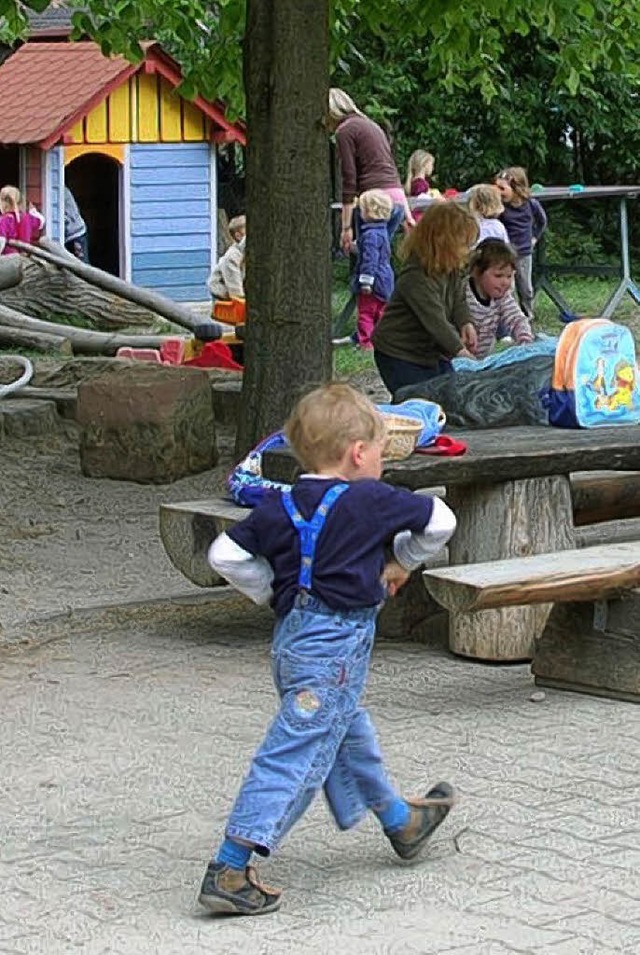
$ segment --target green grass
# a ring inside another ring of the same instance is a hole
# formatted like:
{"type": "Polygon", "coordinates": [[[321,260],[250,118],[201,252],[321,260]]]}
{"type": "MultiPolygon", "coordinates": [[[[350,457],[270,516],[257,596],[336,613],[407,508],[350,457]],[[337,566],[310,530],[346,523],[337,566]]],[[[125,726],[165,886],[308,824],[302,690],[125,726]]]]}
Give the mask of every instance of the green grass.
{"type": "MultiPolygon", "coordinates": [[[[592,277],[562,277],[554,281],[553,286],[567,302],[573,312],[586,317],[598,317],[618,285],[617,279],[600,279],[592,277]]],[[[535,328],[548,334],[559,335],[565,325],[560,321],[557,307],[544,291],[539,291],[535,301],[535,328]]],[[[640,345],[640,308],[627,293],[616,310],[612,320],[628,325],[640,345]]],[[[350,294],[347,282],[347,274],[344,262],[339,262],[334,269],[334,287],[332,295],[332,309],[335,329],[335,322],[350,294]]],[[[335,365],[341,374],[343,368],[349,373],[360,370],[360,362],[363,368],[369,366],[366,356],[347,348],[338,348],[336,352],[335,365]]],[[[355,328],[355,312],[345,327],[336,330],[341,336],[350,334],[355,328]]]]}
{"type": "Polygon", "coordinates": [[[370,351],[364,351],[351,346],[342,346],[334,348],[334,376],[340,378],[347,377],[351,377],[374,368],[373,353],[370,351]]]}
{"type": "MultiPolygon", "coordinates": [[[[618,284],[616,280],[583,277],[558,279],[553,285],[577,314],[587,317],[598,317],[602,311],[618,284]]],[[[557,335],[564,326],[559,320],[559,314],[556,306],[544,292],[539,292],[535,301],[535,325],[538,330],[557,335]]],[[[627,293],[613,316],[613,320],[629,326],[635,336],[640,342],[640,309],[627,293]]]]}

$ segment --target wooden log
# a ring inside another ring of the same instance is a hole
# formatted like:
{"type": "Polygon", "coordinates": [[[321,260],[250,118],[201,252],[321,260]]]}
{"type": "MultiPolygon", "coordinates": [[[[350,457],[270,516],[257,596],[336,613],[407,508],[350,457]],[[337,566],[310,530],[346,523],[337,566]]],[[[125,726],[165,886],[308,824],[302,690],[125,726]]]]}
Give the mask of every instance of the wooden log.
{"type": "Polygon", "coordinates": [[[640,703],[640,594],[635,591],[619,599],[596,605],[589,603],[559,603],[553,607],[540,640],[536,642],[532,671],[538,685],[640,703]]]}
{"type": "MultiPolygon", "coordinates": [[[[449,545],[451,565],[558,551],[574,548],[569,481],[564,475],[503,483],[494,485],[449,486],[447,500],[459,519],[457,530],[449,545]]],[[[477,659],[497,661],[514,661],[531,659],[534,641],[542,633],[550,607],[549,603],[526,607],[509,607],[470,614],[458,613],[450,614],[449,647],[456,654],[477,659]]]]}
{"type": "Polygon", "coordinates": [[[36,318],[47,320],[53,315],[77,316],[90,323],[93,328],[106,330],[127,327],[150,327],[160,319],[157,313],[125,300],[89,284],[66,270],[20,255],[3,257],[12,260],[18,260],[23,267],[22,283],[1,293],[0,300],[3,304],[36,318]]]}
{"type": "MultiPolygon", "coordinates": [[[[67,254],[62,255],[53,243],[41,239],[40,246],[33,246],[18,240],[8,240],[9,244],[20,251],[67,270],[92,285],[149,309],[169,320],[194,332],[202,327],[202,319],[185,307],[155,292],[137,287],[95,267],[86,264],[67,254]]],[[[218,323],[210,323],[218,326],[220,336],[223,330],[218,323]]]]}
{"type": "Polygon", "coordinates": [[[118,348],[125,346],[145,348],[159,348],[168,336],[150,335],[129,335],[88,330],[32,318],[0,304],[0,326],[6,326],[32,332],[58,336],[69,340],[75,353],[93,355],[114,355],[118,348]]]}
{"type": "Polygon", "coordinates": [[[640,541],[640,517],[622,520],[605,522],[598,524],[582,526],[574,529],[575,543],[577,547],[587,547],[612,543],[621,543],[629,541],[640,541]]]}
{"type": "Polygon", "coordinates": [[[160,535],[167,554],[174,566],[190,580],[201,587],[210,587],[226,583],[210,566],[207,560],[208,548],[215,538],[230,526],[248,516],[248,510],[221,499],[160,505],[160,535]]]}
{"type": "Polygon", "coordinates": [[[23,272],[23,258],[18,255],[0,256],[0,290],[5,290],[19,285],[22,280],[23,272]]]}
{"type": "Polygon", "coordinates": [[[0,324],[0,344],[12,347],[16,346],[42,352],[55,352],[65,354],[72,354],[72,347],[67,338],[56,334],[52,334],[11,327],[0,324]]]}
{"type": "Polygon", "coordinates": [[[542,554],[527,557],[425,570],[423,575],[428,591],[441,605],[454,612],[466,612],[499,607],[519,606],[562,601],[600,600],[640,585],[640,541],[542,554]]]}
{"type": "Polygon", "coordinates": [[[589,525],[614,519],[640,517],[640,472],[632,471],[598,471],[571,474],[571,487],[575,526],[589,525]]]}

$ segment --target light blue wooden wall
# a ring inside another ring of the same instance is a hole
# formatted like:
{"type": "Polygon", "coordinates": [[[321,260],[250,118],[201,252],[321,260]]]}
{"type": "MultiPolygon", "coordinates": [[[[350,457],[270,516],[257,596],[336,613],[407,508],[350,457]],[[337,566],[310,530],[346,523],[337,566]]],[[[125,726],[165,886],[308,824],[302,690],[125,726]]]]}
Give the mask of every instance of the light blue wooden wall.
{"type": "Polygon", "coordinates": [[[210,296],[206,284],[211,269],[212,211],[211,149],[210,143],[190,144],[132,144],[130,148],[130,176],[131,279],[134,284],[150,288],[178,301],[205,301],[210,296]]]}
{"type": "Polygon", "coordinates": [[[45,229],[47,236],[57,242],[64,243],[64,197],[61,193],[61,186],[63,179],[63,147],[55,147],[48,152],[47,159],[47,185],[46,189],[47,203],[47,209],[51,211],[45,229]]]}

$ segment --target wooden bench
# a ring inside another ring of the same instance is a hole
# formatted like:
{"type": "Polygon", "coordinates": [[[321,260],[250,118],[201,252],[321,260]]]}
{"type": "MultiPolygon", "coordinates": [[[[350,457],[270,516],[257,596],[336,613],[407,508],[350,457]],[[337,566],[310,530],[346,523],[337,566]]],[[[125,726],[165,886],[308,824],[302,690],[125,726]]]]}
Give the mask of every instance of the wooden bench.
{"type": "Polygon", "coordinates": [[[159,511],[160,536],[168,556],[175,567],[191,581],[201,587],[211,587],[227,583],[210,566],[207,559],[208,549],[215,538],[229,527],[247,516],[248,510],[221,498],[212,498],[202,501],[193,501],[162,504],[159,511]]]}
{"type": "MultiPolygon", "coordinates": [[[[573,473],[570,480],[576,543],[577,547],[585,547],[591,544],[640,539],[640,484],[638,472],[598,472],[573,473]]],[[[219,496],[204,500],[160,505],[160,532],[165,549],[174,566],[190,580],[203,587],[214,586],[221,581],[208,565],[205,553],[213,539],[228,527],[247,516],[248,510],[235,505],[225,498],[219,496]]],[[[442,487],[420,489],[417,493],[432,493],[446,499],[446,489],[442,487]]]]}
{"type": "Polygon", "coordinates": [[[429,594],[452,613],[469,613],[490,609],[553,603],[541,637],[535,643],[532,670],[537,684],[627,700],[640,703],[640,590],[640,541],[595,546],[549,554],[424,570],[423,579],[429,594]]]}

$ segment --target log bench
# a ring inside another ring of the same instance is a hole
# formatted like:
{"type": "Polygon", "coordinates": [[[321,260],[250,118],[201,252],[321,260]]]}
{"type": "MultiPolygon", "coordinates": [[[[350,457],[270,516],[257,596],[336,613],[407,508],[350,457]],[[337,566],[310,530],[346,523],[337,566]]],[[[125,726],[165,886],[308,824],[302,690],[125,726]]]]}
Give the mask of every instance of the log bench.
{"type": "MultiPolygon", "coordinates": [[[[220,496],[203,500],[161,504],[159,516],[160,535],[166,552],[173,565],[188,579],[202,588],[218,586],[226,583],[208,564],[207,551],[214,538],[247,515],[249,511],[220,496]]],[[[618,506],[603,511],[594,497],[596,488],[607,488],[607,477],[628,497],[628,486],[636,487],[638,475],[625,472],[611,473],[605,477],[602,472],[585,472],[570,476],[574,506],[574,520],[577,525],[573,530],[574,546],[580,548],[611,543],[640,540],[640,518],[609,520],[600,523],[584,524],[582,506],[588,506],[590,515],[605,517],[623,512],[618,506]],[[590,495],[589,501],[579,495],[590,495]]],[[[419,570],[395,599],[386,605],[379,622],[379,632],[382,636],[432,640],[448,627],[447,612],[426,593],[419,570]]],[[[509,650],[494,658],[490,647],[483,659],[515,659],[519,650],[509,650]]],[[[445,487],[423,489],[417,493],[435,493],[444,498],[445,487]]],[[[508,645],[508,624],[497,639],[508,645]]],[[[436,563],[449,564],[446,550],[436,563]]]]}
{"type": "Polygon", "coordinates": [[[640,589],[640,540],[516,558],[425,570],[422,576],[429,594],[452,613],[474,613],[491,609],[553,604],[540,638],[535,642],[532,669],[537,684],[640,703],[640,589]]]}

